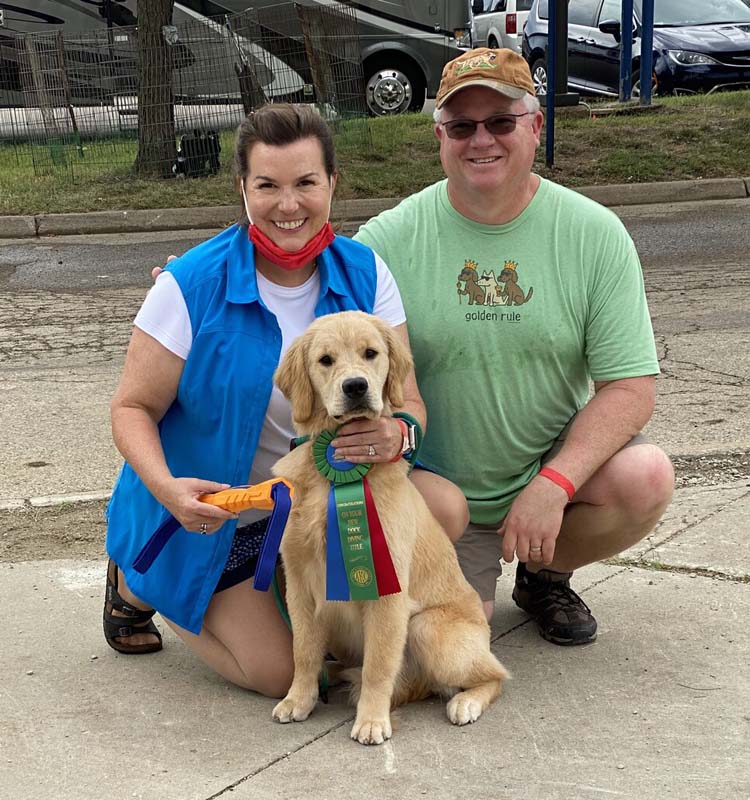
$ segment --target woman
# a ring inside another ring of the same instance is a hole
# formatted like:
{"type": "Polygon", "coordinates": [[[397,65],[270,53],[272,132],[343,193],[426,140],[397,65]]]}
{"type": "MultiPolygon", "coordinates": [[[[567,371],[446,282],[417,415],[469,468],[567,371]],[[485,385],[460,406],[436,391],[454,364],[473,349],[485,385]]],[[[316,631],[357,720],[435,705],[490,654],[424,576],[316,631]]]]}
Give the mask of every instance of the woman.
{"type": "MultiPolygon", "coordinates": [[[[329,216],[337,176],[331,135],[323,119],[310,107],[281,104],[267,106],[246,118],[236,133],[235,166],[249,224],[237,224],[178,258],[160,275],[138,314],[120,382],[111,406],[114,441],[126,460],[108,508],[108,572],[104,622],[106,641],[119,652],[140,653],[161,649],[161,639],[150,618],[156,608],[194,653],[229,681],[270,696],[284,695],[293,675],[291,637],[270,593],[254,591],[251,580],[265,527],[264,512],[249,511],[236,515],[198,501],[198,496],[234,485],[268,480],[272,464],[287,451],[293,431],[288,403],[271,381],[284,349],[318,316],[350,308],[375,313],[393,325],[408,345],[404,312],[398,290],[385,264],[367,247],[332,233],[329,216]],[[165,508],[184,528],[177,532],[144,576],[131,569],[135,556],[166,516],[165,508]]],[[[392,460],[402,449],[403,429],[392,417],[353,422],[341,427],[334,444],[340,457],[359,462],[392,460]]],[[[468,520],[465,500],[456,487],[432,473],[414,470],[414,481],[453,540],[459,538],[468,520]]],[[[412,372],[407,380],[404,409],[425,425],[425,410],[412,372]]]]}

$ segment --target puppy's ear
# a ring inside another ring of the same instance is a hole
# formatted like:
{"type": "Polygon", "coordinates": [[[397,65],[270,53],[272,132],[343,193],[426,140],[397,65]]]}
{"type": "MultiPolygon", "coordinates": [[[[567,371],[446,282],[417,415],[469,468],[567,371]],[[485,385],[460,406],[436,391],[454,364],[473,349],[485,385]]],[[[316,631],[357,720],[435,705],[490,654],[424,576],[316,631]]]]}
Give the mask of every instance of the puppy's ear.
{"type": "Polygon", "coordinates": [[[314,396],[313,389],[306,366],[306,354],[305,337],[301,336],[296,339],[286,352],[274,376],[275,383],[291,404],[294,423],[306,423],[311,417],[313,413],[314,396]]]}
{"type": "Polygon", "coordinates": [[[389,370],[384,389],[384,394],[392,407],[403,407],[404,398],[403,384],[413,364],[412,355],[397,333],[390,326],[384,325],[382,332],[387,343],[389,355],[389,370]]]}

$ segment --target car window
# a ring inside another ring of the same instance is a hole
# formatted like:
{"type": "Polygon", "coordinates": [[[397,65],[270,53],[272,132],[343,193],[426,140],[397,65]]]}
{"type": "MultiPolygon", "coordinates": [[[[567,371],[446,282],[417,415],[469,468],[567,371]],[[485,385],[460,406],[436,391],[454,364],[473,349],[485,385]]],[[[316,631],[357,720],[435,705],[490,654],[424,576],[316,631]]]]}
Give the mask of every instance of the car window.
{"type": "Polygon", "coordinates": [[[539,18],[544,19],[549,19],[549,13],[548,0],[540,0],[538,6],[537,11],[539,18]]]}
{"type": "Polygon", "coordinates": [[[600,23],[607,20],[621,20],[622,15],[621,0],[604,0],[598,19],[600,23]]]}
{"type": "Polygon", "coordinates": [[[492,11],[497,12],[502,12],[506,11],[507,5],[507,0],[498,0],[492,8],[492,11]]]}
{"type": "Polygon", "coordinates": [[[599,5],[600,0],[571,0],[568,9],[568,23],[592,27],[594,25],[595,15],[599,5]]]}
{"type": "Polygon", "coordinates": [[[516,11],[526,11],[530,10],[533,0],[517,0],[516,5],[516,11]]]}
{"type": "MultiPolygon", "coordinates": [[[[654,25],[659,26],[677,26],[735,22],[750,22],[750,7],[742,0],[712,0],[708,3],[703,0],[654,0],[654,25]]],[[[636,0],[635,5],[638,17],[642,18],[640,0],[636,0]]]]}

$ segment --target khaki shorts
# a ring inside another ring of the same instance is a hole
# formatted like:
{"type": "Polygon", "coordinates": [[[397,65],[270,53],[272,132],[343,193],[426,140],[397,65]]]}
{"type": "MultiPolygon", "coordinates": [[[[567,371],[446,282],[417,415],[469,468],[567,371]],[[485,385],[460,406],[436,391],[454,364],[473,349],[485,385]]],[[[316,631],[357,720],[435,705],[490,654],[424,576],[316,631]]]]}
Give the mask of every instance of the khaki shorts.
{"type": "MultiPolygon", "coordinates": [[[[478,524],[470,523],[462,537],[455,545],[461,569],[469,582],[477,591],[483,601],[495,601],[496,581],[502,573],[502,538],[496,534],[502,521],[502,517],[494,524],[478,524]]],[[[571,420],[546,454],[541,459],[542,465],[552,459],[561,449],[571,424],[571,420]]],[[[639,433],[622,448],[642,444],[647,444],[649,440],[639,433]]]]}

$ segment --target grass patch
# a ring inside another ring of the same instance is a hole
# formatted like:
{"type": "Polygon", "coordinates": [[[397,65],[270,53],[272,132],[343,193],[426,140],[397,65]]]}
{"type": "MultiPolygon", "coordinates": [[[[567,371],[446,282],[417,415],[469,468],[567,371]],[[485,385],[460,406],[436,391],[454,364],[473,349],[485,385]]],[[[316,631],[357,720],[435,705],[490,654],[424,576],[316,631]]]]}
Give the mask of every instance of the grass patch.
{"type": "MultiPolygon", "coordinates": [[[[660,99],[658,111],[602,116],[600,104],[593,104],[591,117],[562,114],[557,115],[555,166],[548,169],[544,163],[544,141],[537,155],[537,172],[568,186],[739,176],[750,174],[750,91],[660,99]]],[[[221,133],[221,171],[214,177],[197,179],[149,180],[133,178],[130,169],[138,147],[132,135],[102,140],[84,140],[81,147],[0,146],[0,214],[28,214],[99,210],[230,205],[237,202],[230,169],[233,131],[221,133]]],[[[350,121],[337,125],[336,138],[341,177],[337,191],[338,199],[405,196],[443,177],[430,117],[422,113],[397,117],[350,121]]]]}

